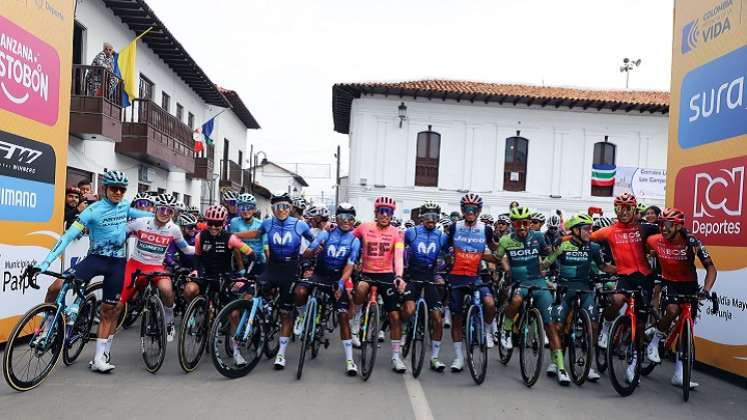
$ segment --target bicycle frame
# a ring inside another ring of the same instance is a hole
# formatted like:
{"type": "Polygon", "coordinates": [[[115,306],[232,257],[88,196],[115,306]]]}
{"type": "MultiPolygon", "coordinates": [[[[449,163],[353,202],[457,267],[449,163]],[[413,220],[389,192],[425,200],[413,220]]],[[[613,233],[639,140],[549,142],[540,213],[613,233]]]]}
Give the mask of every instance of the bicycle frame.
{"type": "MultiPolygon", "coordinates": [[[[45,272],[40,273],[63,279],[63,284],[56,298],[55,303],[57,305],[57,309],[53,318],[49,325],[54,326],[67,307],[65,300],[67,293],[72,289],[76,296],[76,300],[79,298],[83,300],[85,299],[81,286],[76,282],[74,277],[67,277],[62,274],[45,271],[45,272]]],[[[49,343],[49,339],[54,328],[49,328],[45,331],[45,335],[41,339],[41,343],[37,342],[37,344],[43,344],[43,349],[46,350],[49,343]]],[[[45,325],[47,321],[46,316],[41,325],[45,325]]]]}
{"type": "Polygon", "coordinates": [[[680,313],[672,334],[670,334],[666,342],[666,348],[671,348],[674,343],[679,337],[684,327],[684,323],[689,322],[692,332],[694,327],[692,317],[691,303],[687,302],[679,302],[680,313]]]}
{"type": "MultiPolygon", "coordinates": [[[[371,304],[375,304],[377,300],[378,287],[375,283],[370,285],[369,294],[369,299],[366,307],[370,307],[371,304]]],[[[367,329],[369,324],[368,322],[369,310],[365,311],[365,316],[363,320],[363,324],[364,328],[361,335],[363,337],[367,337],[367,329]]]]}

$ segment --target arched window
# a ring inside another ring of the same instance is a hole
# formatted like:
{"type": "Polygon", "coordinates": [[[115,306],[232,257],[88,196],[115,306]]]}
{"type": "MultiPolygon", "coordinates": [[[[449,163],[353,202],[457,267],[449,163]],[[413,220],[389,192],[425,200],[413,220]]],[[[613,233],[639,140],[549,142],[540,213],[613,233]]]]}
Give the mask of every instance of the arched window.
{"type": "Polygon", "coordinates": [[[525,191],[526,187],[527,157],[528,153],[528,139],[517,136],[506,138],[503,189],[507,191],[525,191]]]}
{"type": "Polygon", "coordinates": [[[616,157],[616,147],[613,143],[605,142],[598,142],[594,144],[593,159],[593,175],[591,196],[610,197],[613,195],[614,183],[614,172],[616,157]]]}
{"type": "Polygon", "coordinates": [[[431,126],[428,126],[428,130],[418,133],[417,138],[416,168],[415,181],[416,186],[438,187],[438,178],[441,134],[431,130],[431,126]]]}

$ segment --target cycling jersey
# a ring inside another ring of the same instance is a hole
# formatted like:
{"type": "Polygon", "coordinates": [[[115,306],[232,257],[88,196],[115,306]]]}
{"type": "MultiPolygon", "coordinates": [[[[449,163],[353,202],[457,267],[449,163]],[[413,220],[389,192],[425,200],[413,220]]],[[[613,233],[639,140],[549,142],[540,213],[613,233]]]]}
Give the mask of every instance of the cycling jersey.
{"type": "Polygon", "coordinates": [[[323,230],[319,232],[316,238],[309,248],[316,250],[323,243],[323,248],[317,259],[317,268],[320,273],[325,274],[337,273],[343,270],[346,265],[350,264],[354,265],[358,260],[360,253],[360,240],[354,236],[352,231],[343,231],[338,228],[328,232],[323,230]]]}
{"type": "Polygon", "coordinates": [[[454,260],[450,274],[464,276],[478,276],[480,266],[480,262],[487,246],[492,241],[493,235],[492,228],[477,220],[473,225],[469,225],[463,220],[449,226],[448,239],[448,245],[453,248],[454,260]]]}
{"type": "Polygon", "coordinates": [[[376,222],[368,222],[362,224],[354,230],[353,234],[361,240],[361,247],[362,271],[366,273],[394,273],[398,276],[402,276],[403,272],[403,263],[404,245],[401,230],[390,225],[382,229],[378,226],[376,222]]]}
{"type": "Polygon", "coordinates": [[[549,248],[545,242],[544,236],[541,232],[533,231],[529,231],[527,237],[523,240],[514,233],[502,236],[495,254],[499,259],[506,255],[509,261],[510,269],[513,281],[520,283],[531,280],[543,279],[540,256],[545,256],[549,254],[549,248]]]}
{"type": "Polygon", "coordinates": [[[229,272],[231,271],[231,264],[233,255],[232,250],[237,249],[243,254],[248,255],[252,253],[251,248],[242,241],[236,236],[224,231],[215,236],[211,235],[209,231],[202,231],[196,237],[195,246],[196,264],[198,269],[205,275],[210,277],[229,272]]]}
{"type": "Polygon", "coordinates": [[[184,239],[179,227],[170,221],[160,227],[153,216],[132,220],[127,226],[127,230],[128,234],[132,234],[136,239],[132,254],[130,258],[140,262],[146,265],[159,266],[163,265],[164,259],[167,251],[172,241],[184,254],[194,254],[194,247],[188,245],[184,239]]]}
{"type": "Polygon", "coordinates": [[[650,275],[652,271],[645,252],[645,242],[649,236],[658,232],[658,227],[651,224],[643,224],[635,223],[623,224],[619,220],[612,225],[598,230],[591,234],[591,240],[595,242],[606,242],[609,246],[619,275],[630,275],[637,272],[645,276],[650,275]]]}
{"type": "Polygon", "coordinates": [[[313,242],[314,238],[307,223],[298,219],[293,217],[289,217],[283,220],[275,217],[263,220],[258,230],[262,234],[266,234],[268,243],[270,263],[297,262],[303,237],[310,242],[313,242]]]}
{"type": "MultiPolygon", "coordinates": [[[[235,217],[230,220],[228,231],[232,233],[236,233],[246,231],[252,231],[259,230],[262,222],[256,218],[252,218],[248,224],[242,217],[235,217]]],[[[263,235],[259,238],[247,239],[243,239],[244,242],[251,247],[255,255],[255,263],[264,263],[265,261],[264,247],[267,246],[267,235],[263,235]]]]}
{"type": "Polygon", "coordinates": [[[432,275],[435,269],[438,257],[445,248],[448,242],[448,236],[438,229],[428,229],[423,225],[406,229],[404,237],[404,241],[407,251],[408,270],[412,273],[424,274],[428,273],[432,275]]]}
{"type": "MultiPolygon", "coordinates": [[[[192,254],[181,253],[173,241],[169,246],[164,261],[168,267],[173,268],[177,265],[191,269],[195,268],[194,255],[192,254]]],[[[196,236],[185,236],[184,239],[187,244],[194,247],[196,238],[196,236]]]]}
{"type": "Polygon", "coordinates": [[[655,253],[660,266],[662,279],[673,282],[697,282],[697,274],[694,262],[696,254],[704,267],[711,265],[712,263],[709,253],[699,240],[690,234],[684,232],[675,236],[674,241],[667,241],[662,234],[657,234],[650,236],[647,240],[647,244],[655,253]]]}
{"type": "Polygon", "coordinates": [[[592,242],[584,244],[579,244],[575,239],[571,239],[560,242],[559,248],[547,257],[547,262],[553,262],[557,261],[559,269],[559,282],[587,283],[594,263],[598,266],[604,266],[601,254],[601,245],[592,242]]]}

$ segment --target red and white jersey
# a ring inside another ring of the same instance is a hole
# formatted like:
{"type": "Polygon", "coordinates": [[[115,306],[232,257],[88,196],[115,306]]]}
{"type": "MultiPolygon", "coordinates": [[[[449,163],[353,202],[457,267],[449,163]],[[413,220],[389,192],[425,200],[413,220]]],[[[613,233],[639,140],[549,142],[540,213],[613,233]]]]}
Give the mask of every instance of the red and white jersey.
{"type": "Polygon", "coordinates": [[[162,226],[158,226],[155,221],[154,217],[145,217],[136,219],[128,223],[128,233],[135,237],[136,240],[132,250],[130,258],[148,265],[162,265],[169,245],[173,242],[187,254],[194,254],[194,247],[188,246],[178,226],[170,221],[162,226]]]}

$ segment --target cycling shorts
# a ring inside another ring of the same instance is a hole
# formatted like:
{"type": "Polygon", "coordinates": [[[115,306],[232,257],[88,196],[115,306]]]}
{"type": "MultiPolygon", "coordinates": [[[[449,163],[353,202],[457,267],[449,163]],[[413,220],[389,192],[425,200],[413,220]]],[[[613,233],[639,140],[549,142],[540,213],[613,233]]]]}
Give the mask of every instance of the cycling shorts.
{"type": "MultiPolygon", "coordinates": [[[[144,274],[155,272],[161,272],[165,271],[163,265],[153,265],[145,264],[132,258],[127,261],[125,270],[124,271],[124,283],[121,290],[121,302],[127,302],[134,295],[137,290],[141,290],[145,285],[146,281],[145,277],[139,277],[137,280],[136,285],[132,287],[132,277],[136,270],[138,270],[144,274]]],[[[166,277],[155,277],[151,279],[151,283],[154,287],[163,278],[168,278],[166,277]]]]}
{"type": "MultiPolygon", "coordinates": [[[[552,320],[553,295],[547,290],[533,290],[534,305],[540,312],[542,317],[543,323],[548,324],[553,321],[552,320]]],[[[538,279],[528,279],[520,282],[514,291],[514,296],[520,296],[525,299],[528,295],[529,287],[533,286],[538,287],[547,288],[547,281],[543,277],[538,279]]]]}
{"type": "MultiPolygon", "coordinates": [[[[669,297],[668,295],[687,294],[697,294],[699,290],[699,284],[696,282],[678,282],[662,281],[662,288],[661,307],[663,311],[668,304],[677,304],[679,303],[678,299],[669,297]]],[[[695,319],[695,313],[697,309],[697,305],[692,305],[693,317],[695,319]]]]}
{"type": "Polygon", "coordinates": [[[278,303],[279,310],[288,312],[294,310],[293,298],[291,292],[292,286],[298,279],[298,266],[296,260],[291,263],[269,263],[264,272],[260,275],[259,280],[262,285],[262,289],[265,294],[269,293],[272,289],[277,288],[279,293],[278,303]]]}
{"type": "Polygon", "coordinates": [[[94,277],[101,275],[103,276],[102,301],[107,304],[114,305],[120,301],[120,295],[122,291],[124,274],[126,262],[126,258],[118,257],[105,256],[94,254],[90,254],[74,266],[66,271],[66,272],[87,283],[94,277]]]}
{"type": "Polygon", "coordinates": [[[366,277],[376,282],[380,282],[383,284],[377,284],[377,293],[382,298],[383,304],[383,308],[386,313],[397,311],[401,309],[401,305],[400,303],[401,297],[395,288],[393,284],[395,277],[393,273],[362,273],[362,277],[361,281],[366,281],[366,277]]]}
{"type": "Polygon", "coordinates": [[[412,273],[411,278],[418,281],[427,281],[427,284],[420,284],[408,283],[406,291],[404,295],[404,300],[416,302],[423,292],[424,297],[429,310],[433,311],[438,310],[438,311],[443,310],[442,287],[436,284],[433,275],[425,276],[412,273]]]}
{"type": "MultiPolygon", "coordinates": [[[[564,324],[567,317],[576,299],[577,291],[580,290],[589,290],[589,287],[585,285],[580,285],[566,284],[567,290],[559,305],[553,308],[552,317],[553,321],[559,323],[564,324]]],[[[586,310],[591,318],[595,319],[597,312],[594,301],[594,291],[589,291],[587,292],[583,292],[581,298],[581,308],[586,310]]]]}
{"type": "MultiPolygon", "coordinates": [[[[338,285],[340,278],[340,273],[334,273],[329,274],[321,273],[315,273],[311,279],[312,281],[329,285],[333,287],[332,291],[328,289],[323,289],[326,294],[330,297],[334,303],[334,309],[338,312],[347,312],[349,308],[349,296],[346,290],[343,288],[341,292],[341,296],[339,300],[335,298],[334,290],[338,290],[338,285]]],[[[302,287],[306,288],[310,286],[303,282],[299,282],[295,287],[302,287]]]]}
{"type": "Polygon", "coordinates": [[[617,289],[622,290],[635,290],[639,285],[644,289],[642,294],[644,302],[643,301],[644,306],[648,306],[651,298],[651,294],[654,286],[654,280],[651,276],[647,276],[637,272],[629,275],[619,276],[617,283],[617,289]]]}
{"type": "MultiPolygon", "coordinates": [[[[461,287],[451,287],[449,306],[452,315],[458,315],[462,313],[464,305],[464,298],[467,293],[469,293],[469,289],[461,287]]],[[[447,277],[448,281],[451,286],[462,286],[470,284],[478,284],[482,282],[479,276],[449,275],[447,277]]],[[[487,297],[492,297],[492,293],[488,287],[480,287],[479,290],[481,300],[487,297]]]]}

